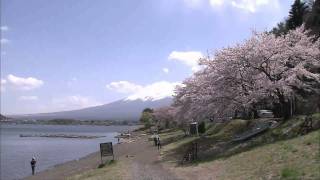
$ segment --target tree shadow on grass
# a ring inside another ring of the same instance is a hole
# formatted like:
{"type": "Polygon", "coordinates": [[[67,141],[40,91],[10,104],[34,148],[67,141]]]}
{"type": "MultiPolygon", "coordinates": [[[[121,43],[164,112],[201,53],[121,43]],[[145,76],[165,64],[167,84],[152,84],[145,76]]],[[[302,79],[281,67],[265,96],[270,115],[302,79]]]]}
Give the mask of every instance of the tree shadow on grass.
{"type": "MultiPolygon", "coordinates": [[[[211,147],[207,146],[204,146],[199,149],[198,155],[198,159],[193,161],[184,162],[182,163],[183,156],[186,152],[185,151],[192,142],[171,151],[166,154],[164,160],[170,160],[176,163],[176,167],[185,167],[196,166],[203,163],[210,162],[217,160],[224,160],[232,156],[245,152],[277,142],[280,142],[292,139],[301,136],[298,134],[291,136],[286,137],[284,136],[278,137],[273,135],[271,131],[265,133],[246,141],[240,142],[231,142],[233,141],[225,142],[218,142],[214,143],[211,147]]],[[[198,143],[201,144],[201,140],[199,138],[198,143]]]]}

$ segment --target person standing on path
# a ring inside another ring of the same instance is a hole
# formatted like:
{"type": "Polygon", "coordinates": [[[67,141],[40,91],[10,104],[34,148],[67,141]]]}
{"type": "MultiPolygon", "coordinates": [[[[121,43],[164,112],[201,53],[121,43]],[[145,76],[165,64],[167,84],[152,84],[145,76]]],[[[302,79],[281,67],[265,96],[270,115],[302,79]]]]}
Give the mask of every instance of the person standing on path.
{"type": "Polygon", "coordinates": [[[153,137],[154,142],[154,146],[157,146],[157,143],[158,135],[154,134],[153,137]]]}
{"type": "Polygon", "coordinates": [[[36,174],[35,173],[35,168],[36,162],[35,157],[33,157],[30,163],[31,165],[32,171],[32,175],[36,174]]]}
{"type": "Polygon", "coordinates": [[[158,150],[161,149],[161,145],[160,136],[157,137],[157,142],[158,150]]]}

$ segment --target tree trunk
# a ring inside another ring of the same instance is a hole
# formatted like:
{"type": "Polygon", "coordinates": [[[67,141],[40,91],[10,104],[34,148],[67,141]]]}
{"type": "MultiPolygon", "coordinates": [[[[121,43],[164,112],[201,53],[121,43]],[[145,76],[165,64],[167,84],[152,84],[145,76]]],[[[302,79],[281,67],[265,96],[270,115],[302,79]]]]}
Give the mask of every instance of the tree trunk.
{"type": "Polygon", "coordinates": [[[281,110],[280,113],[281,111],[281,116],[285,119],[289,119],[291,116],[292,115],[291,110],[291,102],[289,101],[290,102],[285,101],[285,99],[283,95],[279,96],[279,98],[281,110]]]}

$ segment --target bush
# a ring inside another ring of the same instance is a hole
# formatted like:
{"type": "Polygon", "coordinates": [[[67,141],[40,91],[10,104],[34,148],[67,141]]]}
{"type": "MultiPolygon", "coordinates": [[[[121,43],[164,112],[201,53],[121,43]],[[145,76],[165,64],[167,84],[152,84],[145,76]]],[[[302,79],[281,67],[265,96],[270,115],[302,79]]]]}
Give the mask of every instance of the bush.
{"type": "Polygon", "coordinates": [[[290,168],[285,168],[281,170],[281,179],[285,179],[296,180],[300,179],[299,176],[300,175],[298,171],[296,169],[290,168]]]}
{"type": "Polygon", "coordinates": [[[205,126],[205,122],[203,121],[201,122],[200,123],[198,127],[198,132],[201,134],[205,133],[206,130],[205,126]]]}

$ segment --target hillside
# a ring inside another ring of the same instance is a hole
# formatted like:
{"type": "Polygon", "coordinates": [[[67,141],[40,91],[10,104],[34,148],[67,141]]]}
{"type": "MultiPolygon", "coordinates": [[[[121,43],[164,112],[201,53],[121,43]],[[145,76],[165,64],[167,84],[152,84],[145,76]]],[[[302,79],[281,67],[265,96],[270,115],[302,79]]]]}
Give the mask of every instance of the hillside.
{"type": "Polygon", "coordinates": [[[261,146],[226,158],[222,158],[217,160],[203,163],[197,165],[180,167],[174,169],[181,179],[200,179],[204,175],[207,177],[216,177],[213,179],[292,179],[290,180],[299,179],[320,179],[320,173],[319,152],[318,150],[319,146],[320,130],[318,130],[309,134],[291,139],[261,146]]]}
{"type": "Polygon", "coordinates": [[[174,169],[181,179],[200,179],[202,173],[209,177],[214,177],[214,179],[311,179],[318,179],[320,176],[319,172],[320,166],[319,161],[320,153],[318,149],[320,144],[320,113],[312,114],[312,124],[311,133],[301,136],[305,133],[301,128],[305,121],[306,116],[296,116],[286,121],[280,121],[264,132],[244,141],[233,141],[238,134],[242,134],[252,128],[257,127],[256,125],[271,120],[265,119],[243,120],[237,119],[224,123],[214,123],[208,125],[206,133],[199,137],[189,136],[185,136],[183,131],[177,130],[161,134],[163,144],[165,145],[163,149],[163,160],[173,162],[184,165],[174,169]],[[184,155],[189,151],[190,147],[193,142],[197,142],[198,146],[198,160],[191,162],[182,161],[184,155]]]}
{"type": "Polygon", "coordinates": [[[46,120],[57,119],[66,119],[89,120],[103,120],[122,121],[126,120],[127,121],[138,121],[140,117],[141,113],[144,108],[156,108],[170,105],[172,102],[172,98],[167,97],[162,99],[156,100],[149,99],[145,100],[140,99],[132,100],[128,100],[128,99],[116,101],[111,103],[99,106],[91,107],[77,110],[57,112],[51,113],[31,114],[25,115],[11,115],[10,117],[22,119],[46,120]]]}

